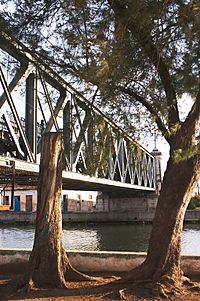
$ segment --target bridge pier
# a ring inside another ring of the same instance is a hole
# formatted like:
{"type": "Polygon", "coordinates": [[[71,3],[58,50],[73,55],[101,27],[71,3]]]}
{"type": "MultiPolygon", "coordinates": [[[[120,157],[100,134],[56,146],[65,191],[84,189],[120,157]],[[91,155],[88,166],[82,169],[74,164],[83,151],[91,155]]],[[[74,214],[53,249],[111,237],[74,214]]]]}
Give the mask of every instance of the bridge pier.
{"type": "Polygon", "coordinates": [[[124,211],[143,212],[145,211],[148,212],[156,209],[157,201],[158,196],[155,193],[144,196],[135,196],[131,197],[127,196],[123,197],[114,197],[110,195],[107,193],[102,193],[102,192],[98,194],[96,204],[96,210],[99,212],[126,212],[124,211]]]}
{"type": "Polygon", "coordinates": [[[96,201],[96,210],[100,212],[107,212],[111,211],[109,209],[109,199],[110,199],[108,194],[107,193],[99,192],[98,193],[96,201]]]}

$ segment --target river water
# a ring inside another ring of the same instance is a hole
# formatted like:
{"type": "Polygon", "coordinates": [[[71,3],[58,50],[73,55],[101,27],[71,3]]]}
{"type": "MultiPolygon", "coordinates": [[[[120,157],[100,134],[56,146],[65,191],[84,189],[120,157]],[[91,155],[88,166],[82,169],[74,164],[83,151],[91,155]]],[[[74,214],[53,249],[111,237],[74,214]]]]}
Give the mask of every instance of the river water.
{"type": "MultiPolygon", "coordinates": [[[[68,224],[63,226],[63,239],[65,248],[69,250],[83,250],[98,251],[96,250],[105,251],[126,251],[143,252],[147,250],[148,242],[152,225],[144,224],[90,224],[86,225],[82,224],[68,224]]],[[[28,226],[16,226],[0,225],[0,248],[32,248],[34,237],[34,226],[26,225],[28,226]]],[[[182,245],[182,254],[200,254],[200,224],[188,224],[184,226],[182,245]]]]}

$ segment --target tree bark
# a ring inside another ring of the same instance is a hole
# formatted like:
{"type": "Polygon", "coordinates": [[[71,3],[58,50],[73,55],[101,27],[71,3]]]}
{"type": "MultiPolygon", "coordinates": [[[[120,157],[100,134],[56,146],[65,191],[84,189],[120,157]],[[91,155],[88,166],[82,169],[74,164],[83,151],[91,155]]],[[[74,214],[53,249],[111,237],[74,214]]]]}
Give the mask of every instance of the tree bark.
{"type": "Polygon", "coordinates": [[[25,278],[26,284],[42,287],[50,286],[51,287],[66,287],[66,280],[76,279],[78,280],[89,277],[80,273],[73,268],[70,264],[63,245],[62,236],[62,223],[61,202],[62,180],[62,133],[47,133],[43,135],[42,143],[39,178],[38,183],[38,195],[37,210],[36,227],[34,244],[29,261],[29,271],[25,278]]]}
{"type": "Polygon", "coordinates": [[[199,176],[200,164],[199,155],[195,154],[189,159],[176,162],[173,157],[173,150],[171,154],[164,177],[162,187],[157,206],[150,239],[146,260],[138,267],[130,272],[124,280],[150,280],[155,283],[163,283],[173,285],[173,287],[180,287],[186,278],[183,275],[180,263],[181,253],[181,239],[183,226],[184,216],[199,176]]]}
{"type": "MultiPolygon", "coordinates": [[[[151,21],[142,6],[143,11],[146,18],[145,22],[140,22],[140,12],[136,17],[134,14],[133,5],[128,1],[123,2],[116,0],[108,0],[109,3],[114,13],[116,21],[116,37],[119,30],[123,32],[130,32],[132,36],[133,40],[137,42],[139,47],[150,61],[156,70],[166,96],[166,105],[168,112],[166,126],[152,104],[148,99],[144,99],[129,89],[121,88],[121,91],[131,96],[143,105],[155,118],[156,123],[170,145],[170,156],[164,178],[154,220],[146,259],[144,263],[129,273],[124,279],[135,280],[150,280],[155,283],[174,283],[174,287],[182,283],[184,279],[180,264],[181,248],[181,237],[185,212],[200,174],[200,163],[199,154],[195,153],[190,155],[195,148],[195,133],[199,126],[200,112],[199,100],[200,102],[200,90],[198,93],[193,106],[184,123],[180,121],[176,94],[173,77],[171,75],[170,67],[164,54],[159,51],[159,46],[152,37],[151,21]],[[179,150],[187,155],[178,161],[174,159],[175,152],[179,150]]],[[[141,1],[141,5],[146,9],[145,1],[141,1]]],[[[137,2],[134,7],[140,7],[137,2]]]]}
{"type": "Polygon", "coordinates": [[[180,268],[181,239],[183,223],[185,212],[196,184],[195,178],[193,175],[194,171],[193,160],[187,161],[183,161],[179,163],[175,163],[172,158],[170,158],[163,182],[163,187],[159,199],[155,217],[153,224],[153,228],[149,245],[147,258],[145,264],[149,265],[150,261],[153,267],[152,278],[157,279],[166,273],[170,276],[182,277],[182,272],[180,268]]]}
{"type": "Polygon", "coordinates": [[[64,250],[62,240],[62,226],[61,203],[62,179],[62,156],[61,133],[58,134],[54,133],[48,133],[43,136],[41,155],[38,185],[38,191],[37,212],[35,238],[33,249],[29,260],[30,274],[34,283],[40,286],[43,285],[47,285],[59,287],[65,286],[65,273],[69,262],[64,250]]]}

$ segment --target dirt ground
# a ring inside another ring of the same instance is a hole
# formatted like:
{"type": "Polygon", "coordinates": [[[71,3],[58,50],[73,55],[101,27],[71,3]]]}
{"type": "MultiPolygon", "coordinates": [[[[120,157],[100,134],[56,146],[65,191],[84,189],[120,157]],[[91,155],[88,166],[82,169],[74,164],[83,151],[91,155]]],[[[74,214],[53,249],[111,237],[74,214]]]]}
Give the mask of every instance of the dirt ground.
{"type": "MultiPolygon", "coordinates": [[[[120,285],[115,283],[113,278],[107,273],[96,275],[94,276],[105,276],[104,280],[97,281],[83,282],[68,282],[68,289],[41,289],[35,288],[28,292],[24,290],[16,292],[13,287],[10,283],[16,283],[16,281],[20,275],[18,271],[14,270],[6,270],[5,268],[0,270],[0,300],[13,300],[17,301],[21,300],[34,301],[38,300],[41,301],[50,301],[54,300],[59,301],[63,300],[68,301],[80,301],[84,300],[88,301],[99,300],[99,301],[104,300],[110,301],[115,300],[145,301],[151,301],[162,300],[158,297],[152,296],[150,291],[142,285],[140,286],[131,286],[129,285],[125,291],[122,290],[126,287],[121,284],[120,285]],[[121,289],[121,300],[119,292],[121,289]]],[[[200,292],[195,291],[191,292],[186,291],[184,294],[177,296],[172,296],[169,300],[178,301],[200,301],[200,292]]],[[[198,281],[200,284],[200,274],[195,277],[191,277],[193,281],[198,281]]],[[[114,276],[119,278],[119,274],[114,276]]]]}

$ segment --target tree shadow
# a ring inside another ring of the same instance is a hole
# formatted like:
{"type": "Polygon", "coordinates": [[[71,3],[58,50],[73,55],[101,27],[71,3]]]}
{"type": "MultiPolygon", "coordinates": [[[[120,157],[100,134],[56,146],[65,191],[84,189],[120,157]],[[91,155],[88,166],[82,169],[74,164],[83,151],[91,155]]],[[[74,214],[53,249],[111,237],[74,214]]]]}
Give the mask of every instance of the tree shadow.
{"type": "Polygon", "coordinates": [[[92,296],[95,298],[99,298],[112,292],[117,285],[114,280],[117,279],[111,277],[99,278],[102,280],[97,281],[93,281],[67,282],[67,289],[53,288],[34,288],[28,291],[26,287],[22,289],[17,290],[16,285],[17,277],[12,277],[12,279],[6,279],[0,283],[0,300],[21,300],[32,299],[53,298],[57,298],[62,297],[67,299],[67,297],[72,300],[77,298],[81,300],[81,299],[86,300],[88,296],[92,296]]]}

